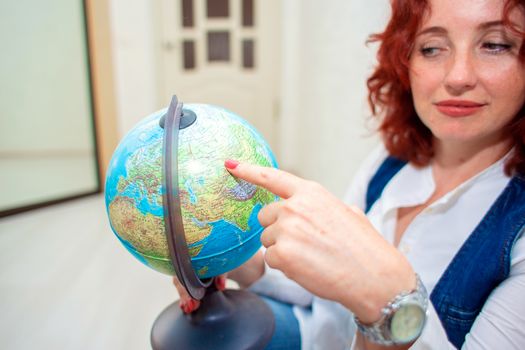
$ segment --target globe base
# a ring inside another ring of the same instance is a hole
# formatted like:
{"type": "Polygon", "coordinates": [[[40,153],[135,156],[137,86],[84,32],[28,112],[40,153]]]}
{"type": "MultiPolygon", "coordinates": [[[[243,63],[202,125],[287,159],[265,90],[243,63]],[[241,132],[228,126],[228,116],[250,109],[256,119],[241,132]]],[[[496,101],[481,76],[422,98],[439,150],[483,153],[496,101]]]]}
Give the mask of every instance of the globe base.
{"type": "Polygon", "coordinates": [[[186,315],[180,309],[177,301],[163,310],[154,323],[151,333],[151,345],[154,350],[196,350],[223,349],[227,350],[264,349],[269,342],[274,332],[275,323],[272,311],[260,298],[251,292],[240,290],[232,290],[218,291],[213,288],[212,292],[207,293],[201,301],[200,307],[193,313],[186,315]]]}

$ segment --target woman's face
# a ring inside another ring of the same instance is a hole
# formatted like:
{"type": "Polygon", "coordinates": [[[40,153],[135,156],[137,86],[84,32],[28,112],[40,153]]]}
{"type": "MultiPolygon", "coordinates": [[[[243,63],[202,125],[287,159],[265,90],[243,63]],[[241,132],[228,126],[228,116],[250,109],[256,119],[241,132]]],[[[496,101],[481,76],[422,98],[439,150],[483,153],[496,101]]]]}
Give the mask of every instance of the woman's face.
{"type": "MultiPolygon", "coordinates": [[[[430,0],[431,14],[424,19],[416,38],[414,48],[410,58],[410,70],[409,74],[415,109],[423,123],[430,129],[437,140],[444,142],[455,142],[494,143],[502,140],[502,131],[520,110],[525,100],[525,69],[519,58],[519,51],[522,44],[522,39],[501,24],[504,0],[430,0]]],[[[510,18],[522,31],[525,27],[525,17],[521,11],[515,9],[510,18]]]]}

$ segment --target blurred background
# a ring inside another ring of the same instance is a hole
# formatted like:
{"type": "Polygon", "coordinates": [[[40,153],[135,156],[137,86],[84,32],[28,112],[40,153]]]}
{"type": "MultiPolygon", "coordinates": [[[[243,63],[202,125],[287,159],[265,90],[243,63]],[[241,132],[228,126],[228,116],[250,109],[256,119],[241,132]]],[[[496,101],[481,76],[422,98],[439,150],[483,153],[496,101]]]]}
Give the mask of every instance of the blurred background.
{"type": "Polygon", "coordinates": [[[148,349],[149,332],[154,319],[162,309],[178,297],[168,278],[135,262],[113,235],[106,217],[102,191],[106,167],[119,140],[142,118],[168,105],[173,93],[186,103],[210,103],[223,106],[243,116],[261,132],[274,151],[281,168],[323,184],[341,198],[362,160],[378,141],[367,103],[366,79],[374,65],[376,45],[365,46],[368,35],[382,30],[388,15],[388,0],[349,1],[343,0],[145,0],[0,0],[0,40],[2,47],[0,63],[0,248],[0,349],[148,349]]]}

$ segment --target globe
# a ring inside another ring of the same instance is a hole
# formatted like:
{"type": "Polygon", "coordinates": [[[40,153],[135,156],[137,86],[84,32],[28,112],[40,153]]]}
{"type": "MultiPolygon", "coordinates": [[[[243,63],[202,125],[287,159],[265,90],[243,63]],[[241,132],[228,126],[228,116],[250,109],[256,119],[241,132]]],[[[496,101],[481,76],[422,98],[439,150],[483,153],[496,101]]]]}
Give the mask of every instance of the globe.
{"type": "MultiPolygon", "coordinates": [[[[249,259],[260,248],[260,235],[263,229],[257,220],[257,214],[263,206],[278,199],[274,194],[234,177],[224,168],[224,160],[231,159],[266,166],[277,167],[277,162],[267,143],[254,127],[232,112],[220,107],[202,104],[184,104],[183,112],[192,114],[197,117],[192,124],[179,130],[177,155],[178,161],[178,190],[181,214],[187,246],[191,260],[191,265],[199,278],[213,277],[234,269],[249,259]]],[[[167,113],[165,108],[147,117],[137,124],[121,141],[115,151],[108,167],[105,188],[106,209],[113,232],[126,249],[141,262],[155,270],[170,275],[176,275],[171,259],[165,229],[163,194],[166,190],[163,184],[163,140],[165,131],[161,125],[161,118],[167,113]]]]}

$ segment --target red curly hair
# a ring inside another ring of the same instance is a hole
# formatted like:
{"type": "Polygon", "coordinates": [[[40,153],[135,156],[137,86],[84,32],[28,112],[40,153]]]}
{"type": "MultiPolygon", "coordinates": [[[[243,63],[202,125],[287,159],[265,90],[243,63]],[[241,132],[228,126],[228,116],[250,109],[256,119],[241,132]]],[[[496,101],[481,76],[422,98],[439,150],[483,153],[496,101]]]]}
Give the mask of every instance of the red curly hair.
{"type": "MultiPolygon", "coordinates": [[[[417,166],[423,166],[429,164],[434,154],[432,142],[432,133],[421,121],[417,115],[414,106],[410,88],[409,73],[409,61],[416,35],[423,19],[431,10],[428,0],[391,0],[392,14],[389,22],[384,32],[371,35],[368,42],[379,42],[380,46],[377,54],[378,65],[367,82],[369,92],[368,99],[373,115],[381,118],[379,130],[386,148],[391,155],[400,159],[408,161],[417,166]]],[[[509,127],[509,134],[513,136],[515,146],[512,154],[505,165],[505,171],[508,175],[517,174],[525,175],[525,106],[523,106],[509,127]]],[[[512,26],[509,16],[513,9],[518,8],[525,12],[524,0],[504,0],[503,20],[506,26],[525,39],[525,33],[512,26]]],[[[520,59],[525,65],[525,45],[521,44],[520,53],[520,59]]]]}

